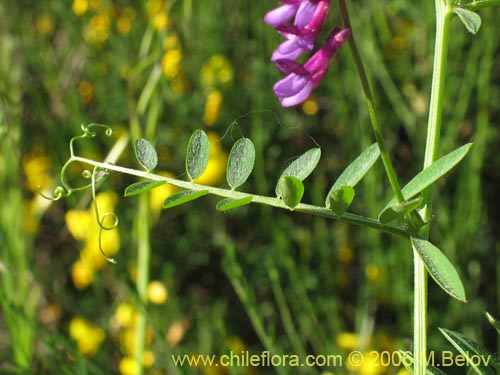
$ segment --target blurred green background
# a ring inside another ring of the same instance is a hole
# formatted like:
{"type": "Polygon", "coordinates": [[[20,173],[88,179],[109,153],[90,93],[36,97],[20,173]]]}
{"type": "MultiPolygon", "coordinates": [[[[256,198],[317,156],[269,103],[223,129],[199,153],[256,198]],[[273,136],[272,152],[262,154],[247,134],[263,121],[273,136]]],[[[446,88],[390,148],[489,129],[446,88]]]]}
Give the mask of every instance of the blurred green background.
{"type": "MultiPolygon", "coordinates": [[[[280,4],[274,1],[190,0],[107,1],[103,0],[44,1],[4,0],[0,1],[0,252],[0,373],[75,374],[139,374],[204,374],[404,374],[398,366],[266,368],[208,366],[174,367],[170,354],[216,354],[270,351],[277,354],[343,354],[353,350],[412,350],[412,254],[407,244],[374,231],[314,217],[253,205],[227,213],[217,213],[213,196],[161,213],[161,201],[174,190],[166,185],[147,196],[151,247],[147,306],[139,301],[134,285],[137,277],[136,219],[142,214],[138,197],[123,198],[123,189],[135,179],[113,173],[99,189],[98,201],[121,220],[117,231],[105,234],[103,247],[118,260],[116,265],[107,264],[97,249],[97,230],[87,191],[54,203],[40,197],[37,188],[49,196],[59,181],[59,170],[69,156],[69,138],[81,134],[80,124],[97,123],[111,125],[115,135],[78,143],[78,153],[103,161],[115,145],[113,162],[139,169],[128,140],[143,136],[155,144],[160,158],[159,171],[184,179],[184,154],[190,134],[200,127],[210,135],[212,159],[200,183],[225,186],[225,162],[232,143],[241,136],[252,138],[257,150],[256,169],[242,190],[272,196],[277,178],[293,158],[318,144],[322,149],[322,161],[307,182],[304,201],[323,206],[325,194],[346,165],[374,141],[359,82],[347,47],[340,50],[324,82],[301,107],[282,109],[271,88],[282,75],[268,59],[282,38],[261,20],[266,12],[280,4]],[[136,315],[146,316],[147,330],[142,365],[134,362],[136,315]]],[[[436,188],[431,237],[459,269],[469,301],[466,305],[449,298],[430,281],[429,312],[429,350],[451,350],[436,327],[455,329],[498,353],[497,338],[483,316],[485,310],[498,317],[500,210],[497,199],[500,171],[498,124],[500,120],[500,44],[494,8],[481,11],[483,26],[477,36],[469,35],[457,19],[452,25],[443,122],[442,155],[467,141],[475,144],[470,156],[436,188]]],[[[406,183],[422,166],[432,64],[434,12],[433,2],[379,1],[349,2],[354,31],[371,77],[381,120],[401,181],[406,183]]],[[[374,217],[391,197],[380,162],[362,182],[351,211],[374,217]]],[[[326,29],[341,23],[334,3],[326,29]]]]}

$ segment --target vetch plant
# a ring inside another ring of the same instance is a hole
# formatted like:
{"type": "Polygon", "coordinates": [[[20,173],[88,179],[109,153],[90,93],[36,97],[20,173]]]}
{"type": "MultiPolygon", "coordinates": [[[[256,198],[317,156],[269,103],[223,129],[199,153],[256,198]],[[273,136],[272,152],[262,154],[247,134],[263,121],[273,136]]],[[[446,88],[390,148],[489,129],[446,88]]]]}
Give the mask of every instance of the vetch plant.
{"type": "MultiPolygon", "coordinates": [[[[376,142],[361,153],[338,177],[329,188],[322,206],[302,203],[305,187],[304,182],[321,161],[321,148],[313,148],[303,153],[284,170],[276,182],[274,197],[254,194],[240,190],[252,173],[256,156],[255,146],[249,138],[243,137],[235,142],[228,157],[226,173],[228,188],[211,187],[196,182],[207,167],[210,155],[210,139],[203,130],[196,130],[192,135],[187,146],[185,166],[188,181],[153,173],[161,161],[149,140],[137,137],[134,144],[137,160],[142,170],[135,169],[81,157],[74,152],[74,143],[81,139],[97,137],[97,129],[104,129],[107,136],[111,136],[111,128],[98,124],[82,125],[83,134],[70,141],[70,156],[61,171],[61,186],[54,191],[54,199],[59,199],[86,188],[91,188],[95,199],[98,181],[108,177],[113,171],[141,178],[126,188],[123,195],[130,197],[145,193],[164,184],[176,185],[180,190],[164,199],[163,208],[170,209],[210,195],[221,197],[215,208],[220,211],[232,210],[251,203],[261,204],[291,211],[319,216],[370,228],[406,239],[408,247],[401,252],[409,256],[411,248],[414,260],[414,329],[413,356],[405,363],[414,374],[441,373],[437,368],[427,368],[427,280],[428,274],[449,295],[462,302],[466,301],[465,289],[457,271],[444,253],[428,239],[432,221],[432,187],[457,166],[471,150],[473,144],[466,144],[445,155],[441,155],[439,146],[448,45],[451,19],[456,14],[469,32],[476,35],[481,25],[481,20],[475,10],[500,3],[492,0],[478,1],[462,5],[455,1],[435,0],[436,14],[436,36],[426,144],[422,170],[402,187],[397,175],[386,144],[363,59],[356,42],[356,33],[351,24],[348,10],[345,0],[338,1],[343,27],[334,27],[321,47],[303,64],[296,61],[302,54],[312,52],[332,5],[328,0],[282,0],[283,5],[267,14],[264,19],[287,39],[274,51],[271,59],[287,76],[274,85],[274,91],[284,108],[304,102],[327,76],[328,69],[333,57],[346,42],[350,47],[354,64],[358,72],[376,142]],[[356,196],[357,185],[381,158],[394,198],[381,207],[377,217],[367,217],[349,211],[356,196]],[[75,162],[91,167],[82,174],[91,181],[79,188],[68,182],[67,171],[75,162]]],[[[442,329],[441,333],[460,350],[479,350],[458,334],[442,329]]],[[[118,223],[116,216],[110,212],[99,215],[95,206],[100,230],[113,230],[118,223]],[[104,225],[104,218],[114,218],[112,225],[104,225]]],[[[483,369],[472,366],[479,374],[490,373],[483,369]]]]}

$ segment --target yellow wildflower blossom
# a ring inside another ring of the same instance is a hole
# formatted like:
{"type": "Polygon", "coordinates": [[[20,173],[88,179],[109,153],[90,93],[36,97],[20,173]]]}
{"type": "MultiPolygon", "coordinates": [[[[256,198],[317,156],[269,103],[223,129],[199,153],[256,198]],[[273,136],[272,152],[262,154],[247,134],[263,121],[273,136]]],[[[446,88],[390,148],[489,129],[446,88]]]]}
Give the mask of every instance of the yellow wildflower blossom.
{"type": "Polygon", "coordinates": [[[154,353],[150,350],[145,350],[143,354],[143,363],[144,367],[149,368],[153,365],[155,361],[155,357],[154,353]]]}
{"type": "MultiPolygon", "coordinates": [[[[120,238],[117,228],[109,230],[100,230],[94,210],[94,204],[87,210],[69,210],[65,216],[65,220],[69,231],[75,239],[84,242],[84,246],[80,254],[79,260],[75,263],[72,269],[73,282],[77,288],[84,289],[92,282],[95,271],[102,268],[107,262],[105,258],[102,254],[99,246],[101,246],[105,254],[109,256],[116,254],[120,246],[120,238]]],[[[105,192],[97,195],[96,198],[99,214],[105,228],[111,228],[114,224],[114,217],[110,216],[103,216],[107,213],[113,212],[117,199],[115,192],[105,192]]]]}
{"type": "Polygon", "coordinates": [[[349,332],[342,332],[337,335],[336,340],[337,345],[341,348],[347,351],[351,351],[357,348],[359,344],[359,338],[358,334],[349,332]]]}
{"type": "Polygon", "coordinates": [[[210,155],[207,167],[203,173],[196,181],[196,183],[207,185],[215,185],[219,183],[225,174],[227,162],[227,155],[221,147],[219,140],[219,136],[215,132],[210,132],[206,135],[208,135],[210,147],[210,155]]]}
{"type": "Polygon", "coordinates": [[[26,177],[26,184],[29,190],[34,193],[37,193],[39,186],[42,191],[48,190],[52,186],[53,182],[51,175],[50,177],[51,160],[47,157],[37,151],[34,151],[23,158],[23,167],[26,177]]]}
{"type": "Polygon", "coordinates": [[[84,31],[84,37],[86,41],[92,44],[101,44],[105,42],[109,37],[110,28],[111,22],[109,15],[105,13],[101,13],[93,15],[84,31]]]}
{"type": "Polygon", "coordinates": [[[182,58],[182,53],[181,49],[177,48],[167,51],[163,56],[161,62],[162,67],[164,75],[169,79],[175,78],[179,73],[180,69],[180,65],[182,58]]]}
{"type": "Polygon", "coordinates": [[[88,0],[73,0],[72,9],[74,14],[78,16],[83,16],[87,11],[89,7],[89,5],[88,0]]]}
{"type": "Polygon", "coordinates": [[[115,313],[114,317],[118,323],[122,327],[129,327],[134,325],[137,314],[137,311],[134,305],[128,302],[126,302],[119,305],[115,313]]]}
{"type": "Polygon", "coordinates": [[[318,112],[319,108],[318,102],[312,99],[307,99],[302,105],[302,109],[305,114],[310,116],[314,115],[318,112]]]}
{"type": "Polygon", "coordinates": [[[211,89],[215,87],[220,84],[225,85],[231,82],[233,77],[233,69],[228,59],[221,55],[214,55],[204,64],[201,70],[201,81],[203,86],[208,89],[211,89]]]}
{"type": "Polygon", "coordinates": [[[93,98],[94,94],[94,89],[92,83],[86,80],[83,80],[78,86],[78,91],[80,95],[85,103],[89,103],[93,98]]]}
{"type": "Polygon", "coordinates": [[[378,266],[373,264],[368,264],[365,269],[365,274],[368,280],[372,282],[378,281],[376,280],[379,279],[380,270],[378,266]]]}
{"type": "Polygon", "coordinates": [[[82,354],[90,356],[94,355],[97,351],[100,345],[105,338],[105,331],[92,323],[81,317],[78,316],[71,319],[69,326],[69,333],[71,338],[76,342],[78,349],[82,354]]]}
{"type": "Polygon", "coordinates": [[[130,357],[125,357],[120,360],[119,365],[119,370],[121,375],[134,375],[139,374],[139,365],[134,358],[130,357]]]}
{"type": "Polygon", "coordinates": [[[51,34],[54,28],[54,24],[51,18],[46,14],[42,14],[36,18],[36,29],[39,34],[46,35],[51,34]]]}
{"type": "Polygon", "coordinates": [[[148,286],[147,289],[147,294],[148,300],[155,304],[161,304],[165,303],[168,297],[168,294],[167,290],[165,286],[162,282],[158,281],[151,281],[148,286]]]}
{"type": "Polygon", "coordinates": [[[160,31],[166,29],[169,23],[168,14],[164,11],[157,13],[151,17],[151,21],[153,25],[154,28],[158,31],[160,31]]]}
{"type": "Polygon", "coordinates": [[[222,105],[223,99],[222,93],[218,90],[212,90],[207,96],[204,115],[204,121],[206,125],[211,126],[215,124],[219,116],[222,105]]]}

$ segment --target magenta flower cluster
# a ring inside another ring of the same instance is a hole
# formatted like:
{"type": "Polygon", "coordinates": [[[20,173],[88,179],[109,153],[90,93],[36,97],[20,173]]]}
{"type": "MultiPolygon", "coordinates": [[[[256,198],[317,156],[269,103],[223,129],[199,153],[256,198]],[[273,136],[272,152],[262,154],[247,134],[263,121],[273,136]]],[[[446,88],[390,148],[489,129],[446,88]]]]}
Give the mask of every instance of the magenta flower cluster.
{"type": "Polygon", "coordinates": [[[329,12],[330,0],[280,0],[283,5],[267,13],[264,19],[266,23],[272,25],[285,39],[273,53],[271,59],[287,76],[279,81],[274,86],[274,92],[284,107],[294,106],[306,100],[314,89],[320,84],[328,69],[331,60],[337,51],[349,37],[349,29],[334,28],[329,35],[321,48],[311,56],[307,62],[302,65],[295,61],[305,52],[311,52],[314,48],[315,43],[329,12]]]}

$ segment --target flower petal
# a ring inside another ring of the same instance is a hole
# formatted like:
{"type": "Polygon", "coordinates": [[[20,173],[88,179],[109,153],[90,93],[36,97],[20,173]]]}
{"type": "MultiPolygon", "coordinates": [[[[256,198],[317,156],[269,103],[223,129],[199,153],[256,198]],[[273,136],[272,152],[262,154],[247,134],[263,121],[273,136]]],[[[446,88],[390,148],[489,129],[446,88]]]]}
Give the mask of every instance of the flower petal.
{"type": "Polygon", "coordinates": [[[275,62],[278,68],[287,75],[293,73],[300,76],[308,76],[310,75],[308,71],[300,64],[295,61],[286,59],[282,59],[280,60],[276,60],[275,62]]]}
{"type": "Polygon", "coordinates": [[[266,23],[276,27],[290,21],[295,15],[299,5],[291,4],[286,4],[270,11],[265,15],[264,20],[266,23]]]}
{"type": "Polygon", "coordinates": [[[305,50],[300,43],[300,38],[294,38],[286,40],[280,44],[276,50],[272,53],[271,61],[285,60],[296,60],[305,50]]]}

